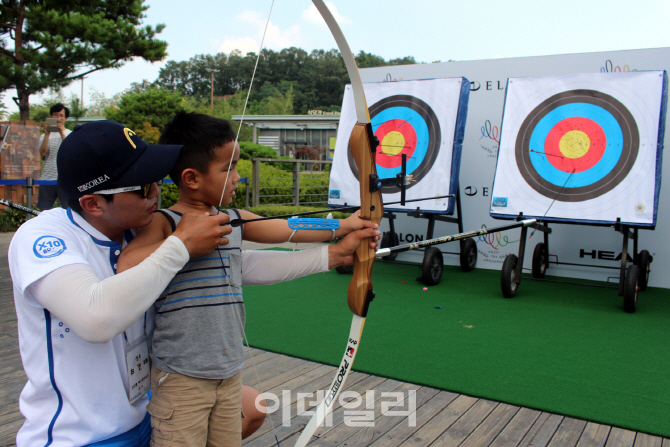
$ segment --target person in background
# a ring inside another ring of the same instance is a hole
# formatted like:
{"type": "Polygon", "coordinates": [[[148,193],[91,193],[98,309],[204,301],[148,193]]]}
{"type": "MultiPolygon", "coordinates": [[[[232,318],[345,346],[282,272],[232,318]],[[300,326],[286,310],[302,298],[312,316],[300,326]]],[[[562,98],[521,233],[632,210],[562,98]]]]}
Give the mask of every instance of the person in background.
{"type": "MultiPolygon", "coordinates": [[[[42,169],[41,180],[46,180],[57,181],[58,175],[56,162],[58,151],[63,140],[69,135],[71,131],[65,127],[65,121],[69,118],[70,110],[61,103],[57,103],[50,108],[50,117],[58,119],[58,132],[49,132],[45,121],[43,127],[44,133],[41,137],[40,142],[40,155],[46,158],[42,169]]],[[[57,198],[60,199],[61,207],[67,208],[68,198],[57,185],[40,185],[37,206],[38,210],[44,210],[52,208],[57,198]]]]}

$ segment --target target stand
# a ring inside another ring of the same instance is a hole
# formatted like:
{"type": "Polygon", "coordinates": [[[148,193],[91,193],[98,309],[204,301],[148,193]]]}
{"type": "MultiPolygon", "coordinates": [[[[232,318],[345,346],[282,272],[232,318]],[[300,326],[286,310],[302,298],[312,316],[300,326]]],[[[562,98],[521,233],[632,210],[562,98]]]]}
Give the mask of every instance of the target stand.
{"type": "MultiPolygon", "coordinates": [[[[458,255],[462,271],[469,272],[475,268],[477,260],[477,247],[474,239],[468,238],[459,241],[459,252],[442,251],[434,245],[418,251],[424,252],[420,270],[420,276],[416,279],[427,285],[435,285],[440,282],[443,271],[443,254],[458,255]]],[[[427,219],[426,239],[433,239],[435,223],[437,221],[457,224],[458,233],[463,233],[463,226],[460,197],[460,188],[457,187],[455,198],[457,214],[454,218],[447,215],[425,212],[418,208],[411,210],[404,211],[408,216],[427,219]]],[[[398,211],[385,211],[384,216],[389,221],[389,232],[384,232],[379,248],[387,248],[397,246],[401,243],[395,229],[394,221],[398,211]]],[[[415,265],[415,263],[396,260],[397,253],[393,253],[377,262],[392,262],[400,264],[415,265]]]]}
{"type": "MultiPolygon", "coordinates": [[[[544,240],[534,247],[530,278],[547,280],[544,275],[551,264],[618,269],[618,292],[623,297],[624,311],[631,313],[637,309],[638,292],[647,288],[652,258],[648,250],[638,251],[638,229],[655,229],[658,208],[661,176],[661,162],[666,118],[668,77],[665,71],[596,73],[528,78],[509,78],[507,85],[498,158],[492,191],[490,214],[493,218],[509,219],[534,218],[538,220],[536,229],[544,233],[544,240]],[[620,268],[562,262],[549,253],[549,236],[551,223],[604,226],[612,227],[623,236],[620,268]],[[632,257],[627,249],[631,238],[633,242],[632,257]]],[[[501,276],[502,295],[509,299],[516,295],[520,284],[528,228],[522,228],[518,255],[508,254],[504,261],[501,276]]]]}
{"type": "MultiPolygon", "coordinates": [[[[457,223],[459,232],[463,231],[458,181],[470,88],[470,82],[463,77],[392,82],[368,83],[364,85],[373,132],[379,143],[375,151],[376,168],[380,179],[393,179],[398,176],[411,176],[413,180],[402,188],[389,182],[381,187],[385,205],[383,217],[388,218],[389,230],[384,233],[380,245],[384,248],[400,245],[395,220],[400,212],[416,218],[427,218],[427,239],[433,238],[435,221],[457,223]],[[395,205],[404,195],[406,190],[408,204],[395,205]],[[454,208],[457,208],[457,216],[453,218],[454,208]]],[[[352,89],[347,85],[344,94],[329,186],[329,206],[354,205],[359,203],[359,173],[349,148],[349,137],[356,120],[352,89]]],[[[429,285],[437,284],[441,279],[443,268],[443,254],[449,253],[432,246],[425,249],[419,279],[429,285]]],[[[474,268],[477,258],[476,243],[470,239],[461,242],[460,258],[463,271],[469,271],[474,268]]],[[[406,263],[396,259],[396,252],[387,258],[396,263],[406,263]]]]}
{"type": "MultiPolygon", "coordinates": [[[[636,312],[638,300],[638,292],[646,290],[648,284],[653,258],[647,249],[638,252],[638,228],[634,228],[617,221],[613,227],[618,232],[623,235],[620,267],[604,266],[565,262],[560,262],[557,255],[549,254],[549,235],[552,231],[548,223],[538,223],[530,226],[543,233],[543,242],[537,243],[533,251],[531,273],[529,279],[551,282],[577,284],[600,287],[610,288],[609,279],[618,279],[618,294],[623,297],[623,307],[626,312],[631,313],[636,312]],[[607,277],[607,285],[602,285],[544,278],[551,264],[576,266],[592,268],[619,269],[619,277],[607,277]],[[629,240],[633,241],[632,259],[628,252],[629,240]]],[[[505,257],[501,272],[501,288],[504,298],[513,298],[517,293],[522,278],[522,274],[528,227],[522,227],[518,255],[509,254],[505,257]]],[[[521,222],[525,217],[521,213],[517,219],[521,222]]]]}

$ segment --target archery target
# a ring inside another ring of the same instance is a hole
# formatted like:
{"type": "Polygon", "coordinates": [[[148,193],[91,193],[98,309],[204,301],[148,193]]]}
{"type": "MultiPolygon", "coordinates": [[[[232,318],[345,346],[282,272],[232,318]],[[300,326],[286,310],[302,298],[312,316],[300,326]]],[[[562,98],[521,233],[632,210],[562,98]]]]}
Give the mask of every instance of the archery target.
{"type": "Polygon", "coordinates": [[[513,78],[509,80],[501,136],[501,141],[492,196],[491,216],[510,217],[522,213],[527,216],[546,217],[550,220],[608,223],[621,218],[624,223],[653,226],[660,176],[658,137],[665,78],[664,72],[606,73],[529,78],[513,78]]]}
{"type": "MultiPolygon", "coordinates": [[[[381,178],[394,178],[402,171],[402,154],[407,156],[406,174],[413,176],[414,182],[406,186],[407,200],[455,193],[458,182],[458,173],[467,101],[469,93],[468,82],[462,78],[376,83],[363,84],[365,92],[373,131],[380,143],[376,150],[377,175],[381,178]]],[[[360,196],[357,167],[349,149],[349,139],[356,119],[351,86],[346,86],[330,181],[329,205],[358,204],[360,196]]],[[[394,205],[387,209],[415,209],[418,205],[422,210],[453,213],[453,202],[445,198],[416,202],[406,206],[394,205]]],[[[400,201],[400,188],[385,186],[382,190],[384,203],[400,201]]]]}
{"type": "MultiPolygon", "coordinates": [[[[438,119],[431,107],[425,102],[416,97],[407,95],[394,95],[383,99],[369,107],[372,129],[379,142],[376,152],[377,175],[381,178],[393,178],[402,171],[402,154],[407,155],[406,173],[413,175],[415,182],[407,186],[408,190],[419,183],[433,166],[441,145],[441,134],[438,119]]],[[[358,180],[358,171],[350,150],[348,154],[349,167],[358,180]]],[[[400,192],[398,187],[384,187],[381,192],[386,194],[400,192]]]]}
{"type": "Polygon", "coordinates": [[[637,156],[639,145],[639,133],[634,118],[625,106],[611,96],[595,90],[574,90],[556,94],[539,104],[526,118],[519,129],[515,147],[515,158],[520,172],[530,187],[544,196],[561,201],[579,202],[596,198],[610,191],[626,177],[632,168],[637,156]]]}

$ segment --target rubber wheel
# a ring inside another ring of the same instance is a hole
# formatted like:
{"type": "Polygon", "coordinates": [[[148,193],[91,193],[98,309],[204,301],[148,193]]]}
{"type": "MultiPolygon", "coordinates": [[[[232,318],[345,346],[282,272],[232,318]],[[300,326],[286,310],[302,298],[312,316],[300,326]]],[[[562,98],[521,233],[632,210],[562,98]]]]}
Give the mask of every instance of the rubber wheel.
{"type": "Polygon", "coordinates": [[[638,265],[630,265],[627,270],[624,282],[624,291],[623,295],[625,312],[629,313],[633,313],[637,310],[638,292],[638,283],[640,271],[638,265]]]}
{"type": "Polygon", "coordinates": [[[640,274],[638,282],[639,291],[643,291],[647,289],[650,271],[650,265],[653,260],[653,258],[647,250],[643,250],[639,253],[638,264],[640,274]]]}
{"type": "Polygon", "coordinates": [[[429,247],[425,251],[421,268],[421,277],[418,279],[430,286],[438,284],[440,282],[443,271],[443,256],[439,249],[433,247],[429,247]]]}
{"type": "Polygon", "coordinates": [[[460,246],[460,264],[462,271],[467,272],[472,271],[475,267],[477,260],[477,244],[473,239],[469,238],[468,239],[462,240],[460,246]]]}
{"type": "Polygon", "coordinates": [[[544,278],[546,272],[547,266],[547,260],[545,250],[545,243],[538,243],[535,247],[533,254],[532,261],[532,278],[544,278]]]}
{"type": "Polygon", "coordinates": [[[349,266],[342,266],[336,267],[336,271],[340,274],[353,274],[354,269],[353,265],[349,266]]]}
{"type": "Polygon", "coordinates": [[[516,275],[517,261],[518,259],[516,255],[512,254],[508,254],[504,259],[501,275],[501,286],[504,298],[513,298],[516,294],[518,289],[518,285],[515,281],[516,275]]]}
{"type": "MultiPolygon", "coordinates": [[[[397,234],[389,231],[384,233],[381,241],[380,248],[384,248],[393,247],[399,245],[399,238],[397,234]]],[[[383,258],[384,260],[393,261],[395,260],[398,254],[397,252],[392,252],[390,255],[383,258]]]]}

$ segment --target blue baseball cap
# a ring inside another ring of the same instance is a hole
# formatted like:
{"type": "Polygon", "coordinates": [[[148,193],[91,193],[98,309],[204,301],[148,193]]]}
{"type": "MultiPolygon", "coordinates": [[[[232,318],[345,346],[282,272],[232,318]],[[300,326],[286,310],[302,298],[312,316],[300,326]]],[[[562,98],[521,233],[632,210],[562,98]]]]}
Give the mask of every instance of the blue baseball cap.
{"type": "Polygon", "coordinates": [[[117,122],[106,120],[101,120],[77,126],[62,142],[57,155],[58,184],[69,198],[76,199],[99,190],[106,189],[111,185],[126,186],[140,185],[158,181],[166,177],[172,169],[179,155],[182,145],[148,145],[130,129],[117,122]]]}

